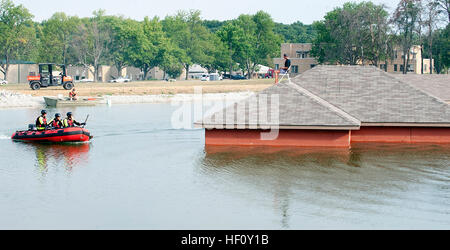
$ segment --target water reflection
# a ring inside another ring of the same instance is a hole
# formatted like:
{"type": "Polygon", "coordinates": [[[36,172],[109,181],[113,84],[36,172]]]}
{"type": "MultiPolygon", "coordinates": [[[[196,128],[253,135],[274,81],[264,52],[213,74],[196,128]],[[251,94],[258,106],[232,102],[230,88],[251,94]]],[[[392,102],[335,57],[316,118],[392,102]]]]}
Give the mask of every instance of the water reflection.
{"type": "Polygon", "coordinates": [[[68,172],[72,172],[75,167],[82,165],[86,165],[89,159],[90,143],[77,143],[55,144],[26,143],[29,150],[34,150],[36,157],[35,165],[38,169],[43,174],[47,173],[50,166],[61,166],[68,172]]]}
{"type": "MultiPolygon", "coordinates": [[[[403,210],[426,214],[430,213],[446,215],[449,201],[443,201],[438,194],[449,188],[450,172],[450,147],[434,145],[358,144],[349,149],[295,148],[227,147],[208,146],[201,165],[201,174],[212,179],[211,183],[227,185],[230,190],[257,190],[264,197],[272,197],[274,211],[278,215],[280,228],[291,228],[292,223],[297,226],[303,222],[293,221],[292,214],[301,214],[309,218],[318,217],[350,223],[363,223],[366,219],[360,214],[372,214],[371,218],[384,217],[388,220],[389,216],[406,218],[408,213],[402,214],[403,210]],[[329,213],[324,211],[334,211],[329,213]]],[[[408,219],[416,219],[415,215],[408,219]]],[[[381,223],[374,220],[373,224],[381,223]]],[[[433,220],[437,223],[439,219],[433,220]]]]}

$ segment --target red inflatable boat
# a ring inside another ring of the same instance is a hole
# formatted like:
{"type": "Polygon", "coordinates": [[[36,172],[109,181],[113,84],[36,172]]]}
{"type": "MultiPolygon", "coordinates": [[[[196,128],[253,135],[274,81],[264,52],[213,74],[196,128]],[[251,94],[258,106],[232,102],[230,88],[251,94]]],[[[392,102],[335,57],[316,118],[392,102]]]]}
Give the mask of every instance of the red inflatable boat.
{"type": "Polygon", "coordinates": [[[77,127],[69,127],[69,128],[49,130],[39,131],[34,130],[22,131],[18,131],[12,135],[11,140],[23,141],[44,142],[86,142],[93,138],[92,137],[89,131],[83,128],[77,127]]]}

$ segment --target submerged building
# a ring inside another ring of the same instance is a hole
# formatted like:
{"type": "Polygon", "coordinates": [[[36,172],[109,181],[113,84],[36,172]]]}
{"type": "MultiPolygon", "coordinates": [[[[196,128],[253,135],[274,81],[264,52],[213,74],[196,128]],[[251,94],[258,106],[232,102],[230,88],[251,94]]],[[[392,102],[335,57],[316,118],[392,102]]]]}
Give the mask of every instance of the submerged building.
{"type": "Polygon", "coordinates": [[[371,66],[318,66],[291,80],[269,88],[254,97],[236,104],[205,118],[196,124],[206,129],[206,145],[269,146],[294,146],[347,147],[356,142],[419,143],[450,143],[450,105],[441,99],[419,89],[407,82],[402,81],[381,70],[371,66]],[[275,131],[276,136],[268,139],[269,130],[275,131]]]}

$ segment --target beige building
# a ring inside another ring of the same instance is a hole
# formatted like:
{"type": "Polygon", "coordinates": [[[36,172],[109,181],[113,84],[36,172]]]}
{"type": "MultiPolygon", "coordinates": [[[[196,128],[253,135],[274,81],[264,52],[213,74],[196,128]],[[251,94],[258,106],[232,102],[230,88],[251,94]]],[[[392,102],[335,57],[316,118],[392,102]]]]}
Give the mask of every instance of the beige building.
{"type": "Polygon", "coordinates": [[[301,74],[310,69],[314,67],[318,64],[317,60],[311,55],[312,43],[285,43],[281,45],[281,53],[279,58],[274,58],[273,60],[276,70],[277,70],[284,66],[285,61],[283,57],[284,54],[287,54],[291,61],[291,69],[290,73],[294,76],[298,74],[301,74]]]}
{"type": "MultiPolygon", "coordinates": [[[[84,79],[88,79],[95,80],[94,73],[94,67],[90,66],[89,68],[81,66],[67,66],[67,74],[73,77],[75,81],[79,81],[84,79]]],[[[107,82],[111,80],[119,77],[119,75],[116,67],[110,66],[100,65],[98,72],[98,78],[99,82],[107,82]]],[[[126,67],[122,69],[120,76],[127,77],[133,81],[137,80],[141,80],[143,78],[143,74],[140,69],[133,67],[126,67]]]]}
{"type": "MultiPolygon", "coordinates": [[[[28,83],[27,78],[30,72],[38,72],[38,65],[33,62],[21,61],[12,61],[10,65],[8,70],[7,79],[8,83],[12,84],[17,83],[28,83]]],[[[0,79],[4,79],[4,74],[0,70],[0,79]]]]}
{"type": "MultiPolygon", "coordinates": [[[[403,73],[404,66],[403,63],[403,54],[402,49],[399,48],[394,51],[394,56],[393,60],[388,60],[386,67],[386,62],[380,62],[379,65],[380,69],[382,69],[390,73],[403,73]]],[[[408,73],[422,74],[422,58],[421,47],[418,45],[414,45],[410,51],[410,56],[409,63],[407,67],[408,73]]],[[[423,74],[430,74],[430,69],[433,65],[430,65],[430,59],[423,58],[423,74]]],[[[434,64],[434,59],[433,62],[434,64]]]]}
{"type": "MultiPolygon", "coordinates": [[[[31,72],[37,74],[39,70],[38,64],[33,62],[19,61],[12,61],[8,71],[7,81],[11,84],[22,83],[27,83],[27,77],[31,72]]],[[[68,65],[66,69],[67,75],[72,76],[75,82],[85,79],[94,80],[94,67],[90,66],[89,68],[81,66],[76,66],[68,65]]],[[[119,75],[116,67],[112,66],[100,65],[98,72],[98,78],[99,82],[108,82],[119,77],[119,75]]],[[[133,67],[126,67],[122,69],[120,76],[126,77],[134,81],[144,80],[144,74],[139,68],[133,67]]],[[[164,77],[167,77],[162,70],[157,67],[150,69],[147,75],[147,79],[164,80],[164,77]]],[[[177,80],[184,80],[186,74],[185,74],[184,70],[182,74],[177,80]]],[[[4,74],[0,71],[0,79],[4,79],[4,74]]]]}
{"type": "MultiPolygon", "coordinates": [[[[275,69],[278,69],[284,66],[285,61],[282,55],[287,54],[291,60],[291,75],[301,74],[317,65],[318,61],[311,55],[312,44],[308,43],[286,43],[281,45],[281,58],[274,58],[275,69]]],[[[393,60],[388,60],[387,65],[385,61],[378,63],[380,68],[390,73],[403,73],[403,53],[400,48],[395,51],[393,60]]],[[[422,70],[422,58],[421,47],[415,44],[410,51],[410,58],[408,66],[408,72],[410,73],[421,74],[422,70]]],[[[423,58],[423,74],[430,74],[430,59],[423,58]]]]}

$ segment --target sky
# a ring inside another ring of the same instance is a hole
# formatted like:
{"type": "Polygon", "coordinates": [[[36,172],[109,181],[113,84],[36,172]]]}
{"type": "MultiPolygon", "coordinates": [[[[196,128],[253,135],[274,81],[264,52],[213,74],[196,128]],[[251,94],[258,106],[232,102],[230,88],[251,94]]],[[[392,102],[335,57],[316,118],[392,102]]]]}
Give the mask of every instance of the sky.
{"type": "MultiPolygon", "coordinates": [[[[201,10],[203,18],[209,20],[228,20],[236,18],[241,14],[253,14],[260,10],[264,10],[270,14],[276,22],[288,24],[298,21],[309,24],[317,20],[321,20],[327,12],[344,3],[352,0],[288,0],[281,1],[267,0],[157,0],[51,0],[12,0],[17,4],[22,4],[30,10],[35,17],[35,21],[41,21],[47,19],[55,12],[64,12],[70,15],[75,15],[81,17],[86,17],[90,16],[94,10],[103,9],[110,15],[121,15],[132,18],[136,20],[142,20],[146,16],[158,16],[162,18],[168,15],[173,15],[179,10],[185,10],[194,9],[201,10]]],[[[372,0],[372,2],[379,4],[385,4],[391,12],[399,0],[372,0]]],[[[353,0],[352,2],[362,2],[359,0],[353,0]]]]}

